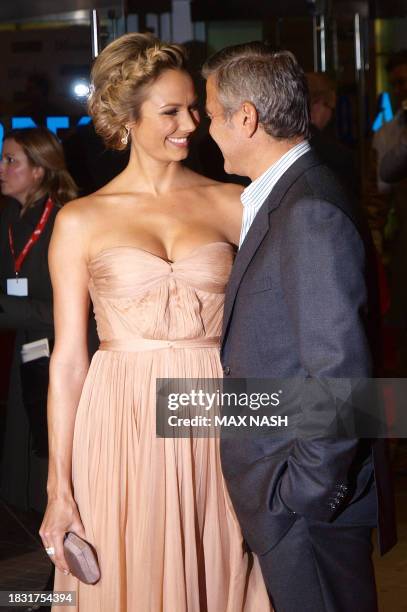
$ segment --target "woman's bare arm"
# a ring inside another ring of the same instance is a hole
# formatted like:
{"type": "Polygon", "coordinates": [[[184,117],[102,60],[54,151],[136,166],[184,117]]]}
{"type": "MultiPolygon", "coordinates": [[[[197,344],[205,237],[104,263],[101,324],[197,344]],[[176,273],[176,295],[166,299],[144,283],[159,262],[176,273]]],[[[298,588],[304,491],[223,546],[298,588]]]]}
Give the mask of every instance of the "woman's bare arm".
{"type": "Polygon", "coordinates": [[[71,467],[73,432],[75,416],[83,385],[89,366],[87,343],[87,329],[89,305],[88,284],[88,274],[85,248],[80,216],[75,209],[69,207],[62,210],[57,217],[49,251],[49,264],[54,297],[55,344],[50,363],[50,378],[48,396],[49,461],[49,474],[47,486],[48,496],[71,493],[71,467]]]}
{"type": "Polygon", "coordinates": [[[73,496],[71,467],[73,436],[76,413],[85,378],[89,367],[89,360],[87,346],[87,327],[89,306],[87,256],[87,243],[81,206],[74,202],[61,210],[56,219],[49,250],[49,265],[54,297],[55,346],[51,356],[47,414],[48,418],[49,453],[49,466],[47,487],[48,499],[47,509],[40,532],[45,546],[53,546],[56,550],[56,556],[51,558],[60,570],[67,570],[62,547],[63,537],[66,531],[73,531],[84,537],[83,529],[73,496]]]}

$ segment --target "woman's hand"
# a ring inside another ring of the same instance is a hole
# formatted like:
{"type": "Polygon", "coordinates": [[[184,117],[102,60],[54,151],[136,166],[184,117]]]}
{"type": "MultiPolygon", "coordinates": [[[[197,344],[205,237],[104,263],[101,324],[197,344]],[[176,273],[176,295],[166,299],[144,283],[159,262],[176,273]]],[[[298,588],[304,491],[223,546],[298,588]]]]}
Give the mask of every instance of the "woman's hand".
{"type": "Polygon", "coordinates": [[[85,539],[85,532],[74,498],[60,498],[54,498],[49,500],[43,520],[39,532],[45,548],[52,547],[55,549],[55,554],[50,556],[51,560],[59,570],[66,574],[69,574],[69,568],[64,556],[63,543],[66,532],[71,531],[85,539]]]}

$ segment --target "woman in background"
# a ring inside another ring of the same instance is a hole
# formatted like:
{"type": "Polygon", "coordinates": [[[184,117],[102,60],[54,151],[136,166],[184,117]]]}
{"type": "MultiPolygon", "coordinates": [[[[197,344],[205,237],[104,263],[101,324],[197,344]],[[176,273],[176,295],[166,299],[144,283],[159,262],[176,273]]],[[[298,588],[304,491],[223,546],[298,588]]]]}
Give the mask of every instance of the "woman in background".
{"type": "Polygon", "coordinates": [[[44,127],[10,131],[4,138],[0,166],[1,193],[6,199],[0,218],[0,329],[16,330],[16,335],[8,398],[2,467],[1,494],[6,501],[23,510],[31,508],[42,514],[46,503],[47,443],[46,401],[49,362],[47,346],[51,348],[54,336],[52,308],[52,291],[47,260],[49,243],[56,214],[62,205],[76,196],[76,186],[66,170],[62,147],[55,135],[44,127]],[[41,341],[34,349],[26,346],[35,341],[41,341]],[[25,358],[29,360],[22,364],[21,354],[24,345],[25,358]]]}

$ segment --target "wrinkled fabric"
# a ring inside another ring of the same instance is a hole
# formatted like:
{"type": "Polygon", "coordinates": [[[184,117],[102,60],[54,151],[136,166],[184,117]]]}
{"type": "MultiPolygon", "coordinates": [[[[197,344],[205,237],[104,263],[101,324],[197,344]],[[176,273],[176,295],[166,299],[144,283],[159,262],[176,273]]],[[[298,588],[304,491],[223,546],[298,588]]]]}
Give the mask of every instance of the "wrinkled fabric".
{"type": "Polygon", "coordinates": [[[52,607],[57,612],[269,612],[271,608],[257,559],[246,548],[221,472],[218,438],[156,438],[156,378],[223,377],[217,342],[202,343],[220,336],[225,288],[233,261],[233,248],[226,243],[216,242],[199,247],[174,264],[136,247],[114,247],[101,252],[89,263],[91,292],[102,348],[93,357],[76,415],[72,461],[74,493],[88,541],[97,549],[102,577],[97,585],[86,585],[56,570],[55,590],[74,590],[77,595],[77,607],[52,607]],[[155,341],[172,340],[174,346],[167,347],[155,341]],[[192,346],[181,346],[186,339],[192,346]]]}

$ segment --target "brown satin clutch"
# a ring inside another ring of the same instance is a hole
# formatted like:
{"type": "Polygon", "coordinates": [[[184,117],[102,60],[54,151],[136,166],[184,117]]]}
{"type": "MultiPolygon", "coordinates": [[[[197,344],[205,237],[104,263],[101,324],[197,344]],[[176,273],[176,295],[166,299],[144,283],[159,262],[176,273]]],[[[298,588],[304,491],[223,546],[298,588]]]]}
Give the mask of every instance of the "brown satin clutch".
{"type": "Polygon", "coordinates": [[[100,578],[100,571],[98,563],[97,554],[93,546],[73,532],[68,532],[65,537],[63,545],[65,558],[69,567],[71,574],[86,584],[94,584],[98,582],[100,578]]]}

